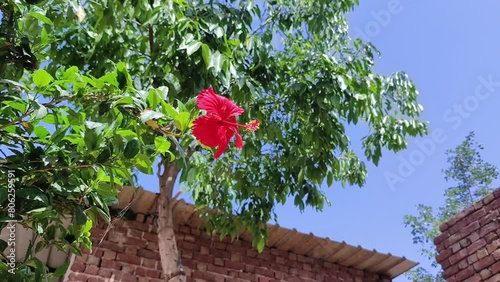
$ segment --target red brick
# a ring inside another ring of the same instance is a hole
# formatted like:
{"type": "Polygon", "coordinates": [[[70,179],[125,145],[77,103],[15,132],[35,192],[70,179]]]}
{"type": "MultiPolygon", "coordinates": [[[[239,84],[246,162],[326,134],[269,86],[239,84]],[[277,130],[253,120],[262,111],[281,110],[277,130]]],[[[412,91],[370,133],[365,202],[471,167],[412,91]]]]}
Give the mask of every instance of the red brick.
{"type": "Polygon", "coordinates": [[[498,219],[500,214],[500,210],[491,210],[484,218],[484,222],[493,222],[498,219]]]}
{"type": "Polygon", "coordinates": [[[143,232],[142,237],[144,239],[148,241],[155,242],[157,243],[158,241],[158,235],[154,233],[148,232],[143,232]]]}
{"type": "Polygon", "coordinates": [[[483,269],[480,273],[482,279],[485,280],[489,278],[489,276],[490,278],[492,274],[491,270],[487,269],[483,269]]]}
{"type": "Polygon", "coordinates": [[[207,264],[205,263],[197,263],[197,264],[196,266],[198,267],[195,269],[201,271],[206,272],[207,270],[207,264]]]}
{"type": "Polygon", "coordinates": [[[467,248],[467,253],[473,253],[477,251],[479,249],[485,246],[486,246],[486,241],[484,239],[480,239],[475,242],[468,247],[467,248]]]}
{"type": "Polygon", "coordinates": [[[477,252],[477,257],[479,260],[489,255],[487,250],[486,249],[482,249],[478,251],[477,252]]]}
{"type": "Polygon", "coordinates": [[[142,260],[142,264],[140,265],[150,268],[154,268],[152,269],[156,268],[157,262],[156,260],[144,258],[142,260]]]}
{"type": "Polygon", "coordinates": [[[493,257],[491,256],[487,256],[473,264],[473,266],[476,271],[480,271],[488,267],[494,263],[495,262],[493,257]]]}
{"type": "Polygon", "coordinates": [[[456,264],[452,264],[449,268],[445,269],[444,268],[443,274],[442,274],[445,279],[447,279],[458,272],[459,270],[458,265],[456,264]]]}
{"type": "Polygon", "coordinates": [[[460,230],[460,232],[464,237],[467,236],[473,232],[479,229],[480,227],[479,223],[476,221],[475,221],[466,226],[464,229],[460,230]]]}
{"type": "Polygon", "coordinates": [[[261,264],[261,260],[260,260],[256,258],[244,256],[242,258],[242,262],[244,262],[244,263],[256,266],[260,266],[261,264]]]}
{"type": "Polygon", "coordinates": [[[487,249],[489,253],[493,253],[496,250],[500,249],[500,239],[498,239],[494,241],[489,244],[488,243],[487,249]]]}
{"type": "MultiPolygon", "coordinates": [[[[178,245],[180,249],[189,250],[195,252],[200,252],[200,245],[194,243],[182,241],[178,241],[178,245]]],[[[206,254],[210,253],[207,250],[207,252],[206,254]]],[[[208,248],[206,249],[208,250],[208,248]]]]}
{"type": "Polygon", "coordinates": [[[113,271],[112,276],[113,279],[123,282],[137,282],[137,277],[133,275],[128,274],[120,271],[113,271]]]}
{"type": "Polygon", "coordinates": [[[99,267],[95,265],[87,265],[85,269],[85,273],[88,274],[93,275],[97,275],[99,270],[99,267]]]}
{"type": "Polygon", "coordinates": [[[270,269],[263,267],[257,267],[255,270],[255,272],[256,274],[261,275],[272,278],[273,276],[274,278],[274,271],[270,269]]]}
{"type": "Polygon", "coordinates": [[[219,266],[224,266],[224,260],[222,258],[216,257],[214,259],[214,265],[219,266]]]}
{"type": "Polygon", "coordinates": [[[245,264],[245,267],[244,272],[250,273],[254,273],[255,271],[256,266],[254,265],[249,264],[245,264]]]}
{"type": "Polygon", "coordinates": [[[101,249],[106,250],[106,249],[114,251],[118,253],[123,253],[125,246],[124,245],[118,244],[108,241],[103,241],[99,246],[101,249]]]}
{"type": "Polygon", "coordinates": [[[240,253],[244,254],[246,251],[246,249],[244,247],[235,245],[228,245],[227,248],[228,251],[234,254],[235,253],[240,253]]]}
{"type": "Polygon", "coordinates": [[[146,240],[129,237],[127,237],[126,240],[126,245],[131,246],[137,246],[138,248],[142,248],[146,247],[147,243],[147,241],[146,240]]]}
{"type": "Polygon", "coordinates": [[[212,256],[220,258],[230,259],[231,255],[229,252],[222,250],[216,249],[212,249],[211,252],[212,256]]]}
{"type": "MultiPolygon", "coordinates": [[[[471,244],[471,241],[470,243],[469,238],[465,238],[465,239],[460,240],[458,243],[460,247],[460,248],[464,248],[471,244]]],[[[455,244],[457,244],[456,242],[455,244]]]]}
{"type": "Polygon", "coordinates": [[[204,254],[200,254],[196,253],[193,256],[194,260],[201,262],[209,263],[212,264],[213,262],[213,257],[209,255],[204,254]]]}
{"type": "Polygon", "coordinates": [[[440,263],[447,259],[451,256],[453,252],[451,248],[449,248],[439,253],[440,254],[436,257],[436,261],[439,263],[440,263]]]}
{"type": "Polygon", "coordinates": [[[214,241],[214,245],[213,243],[214,248],[221,250],[226,250],[226,249],[229,243],[230,244],[232,243],[230,242],[226,243],[222,242],[214,241]]]}
{"type": "Polygon", "coordinates": [[[137,255],[140,257],[157,260],[160,260],[160,255],[158,252],[150,251],[152,250],[143,249],[139,249],[137,255]]]}
{"type": "Polygon", "coordinates": [[[476,232],[471,233],[468,238],[469,239],[471,243],[473,243],[479,239],[480,237],[478,231],[474,231],[476,232]]]}
{"type": "Polygon", "coordinates": [[[114,232],[116,231],[110,231],[108,235],[108,240],[115,243],[125,243],[127,239],[127,235],[122,233],[114,232]]]}
{"type": "Polygon", "coordinates": [[[140,266],[135,269],[135,275],[139,276],[140,277],[147,277],[147,268],[141,267],[140,266]]]}
{"type": "Polygon", "coordinates": [[[457,233],[459,232],[471,223],[473,222],[470,217],[463,217],[453,226],[448,230],[450,233],[451,234],[457,233]]]}
{"type": "Polygon", "coordinates": [[[98,265],[99,265],[100,262],[101,264],[101,259],[97,257],[93,256],[89,256],[89,258],[87,260],[87,264],[98,265]]]}
{"type": "Polygon", "coordinates": [[[465,249],[463,249],[449,257],[450,264],[454,265],[455,264],[460,261],[468,255],[467,250],[465,249]]]}
{"type": "Polygon", "coordinates": [[[123,265],[121,269],[121,270],[123,273],[132,274],[135,272],[136,266],[132,265],[130,265],[126,264],[128,265],[123,265]]]}
{"type": "MultiPolygon", "coordinates": [[[[471,264],[471,265],[478,260],[478,254],[470,254],[468,258],[467,259],[469,264],[471,264]]],[[[444,269],[444,266],[443,267],[444,269]]]]}
{"type": "Polygon", "coordinates": [[[462,270],[455,275],[455,278],[459,281],[464,281],[468,278],[475,274],[475,272],[473,268],[472,267],[468,267],[468,268],[462,270]]]}
{"type": "Polygon", "coordinates": [[[103,268],[101,267],[98,272],[98,274],[99,276],[108,278],[111,277],[112,273],[112,270],[103,268]]]}
{"type": "Polygon", "coordinates": [[[495,260],[496,261],[500,261],[500,249],[495,250],[492,254],[492,255],[495,260]]]}
{"type": "Polygon", "coordinates": [[[148,269],[146,271],[147,273],[147,277],[154,278],[160,278],[160,277],[162,273],[162,271],[154,269],[148,269]]]}
{"type": "Polygon", "coordinates": [[[486,225],[481,227],[479,235],[481,236],[479,237],[483,237],[488,233],[497,231],[499,228],[499,226],[495,223],[497,222],[492,222],[486,225]]]}
{"type": "Polygon", "coordinates": [[[145,222],[145,215],[143,214],[137,214],[136,217],[136,219],[134,219],[138,222],[142,222],[141,223],[145,222]]]}
{"type": "Polygon", "coordinates": [[[133,229],[129,229],[127,235],[128,236],[141,239],[142,237],[143,232],[139,230],[133,229]]]}
{"type": "Polygon", "coordinates": [[[465,259],[463,260],[458,263],[459,269],[462,269],[460,270],[467,268],[469,265],[467,261],[467,259],[465,259]]]}
{"type": "Polygon", "coordinates": [[[209,264],[207,267],[207,270],[210,272],[218,273],[221,274],[226,275],[228,272],[227,268],[217,266],[209,264]]]}
{"type": "Polygon", "coordinates": [[[105,259],[114,260],[116,257],[117,253],[114,251],[108,250],[104,250],[103,259],[105,259]]]}
{"type": "Polygon", "coordinates": [[[281,280],[284,279],[285,273],[277,271],[275,271],[274,274],[274,278],[279,279],[277,280],[281,280]]]}
{"type": "Polygon", "coordinates": [[[487,205],[495,199],[494,194],[492,193],[490,194],[484,198],[483,199],[482,201],[485,206],[487,205]]]}
{"type": "Polygon", "coordinates": [[[191,232],[191,227],[187,225],[181,225],[183,226],[179,226],[179,231],[185,234],[190,234],[191,232]]]}
{"type": "Polygon", "coordinates": [[[81,262],[75,260],[72,265],[71,268],[72,271],[77,272],[81,272],[83,273],[85,269],[85,264],[81,262]]]}
{"type": "Polygon", "coordinates": [[[480,274],[476,273],[476,274],[466,280],[468,282],[481,282],[483,281],[480,274]]]}
{"type": "Polygon", "coordinates": [[[139,258],[139,257],[126,254],[118,254],[117,256],[117,260],[120,261],[132,264],[139,265],[141,264],[141,258],[139,258]]]}
{"type": "Polygon", "coordinates": [[[88,282],[105,282],[106,280],[104,278],[98,277],[89,277],[87,281],[88,282]]]}
{"type": "Polygon", "coordinates": [[[483,281],[486,282],[496,282],[500,281],[500,273],[498,274],[497,274],[491,277],[487,280],[483,281]]]}
{"type": "Polygon", "coordinates": [[[241,262],[235,261],[228,260],[224,261],[226,267],[230,269],[239,270],[243,270],[245,266],[245,264],[241,262]]]}
{"type": "Polygon", "coordinates": [[[500,273],[500,261],[498,261],[492,265],[491,269],[492,273],[500,273]]]}
{"type": "Polygon", "coordinates": [[[195,241],[195,236],[194,236],[190,234],[186,234],[183,239],[183,241],[187,242],[191,242],[194,243],[195,241]]]}
{"type": "Polygon", "coordinates": [[[238,272],[238,277],[242,279],[254,282],[257,281],[257,276],[255,274],[251,273],[244,272],[240,272],[239,274],[238,272]]]}
{"type": "Polygon", "coordinates": [[[193,257],[193,252],[184,250],[179,250],[181,254],[182,259],[183,258],[187,258],[192,259],[193,257]]]}
{"type": "Polygon", "coordinates": [[[120,270],[121,268],[121,263],[118,262],[113,260],[109,260],[103,259],[101,262],[101,268],[106,268],[120,270]]]}
{"type": "Polygon", "coordinates": [[[500,227],[498,231],[497,229],[497,233],[499,234],[492,233],[494,232],[488,234],[485,236],[484,237],[484,238],[488,244],[494,241],[495,239],[500,238],[500,227]]]}
{"type": "Polygon", "coordinates": [[[193,271],[192,276],[194,278],[199,278],[207,281],[214,282],[225,282],[225,277],[213,273],[197,271],[193,271]]]}
{"type": "Polygon", "coordinates": [[[183,259],[182,262],[182,266],[183,264],[184,268],[195,269],[196,267],[196,262],[194,260],[190,259],[183,259]]]}
{"type": "Polygon", "coordinates": [[[132,229],[135,229],[147,232],[151,231],[150,230],[151,225],[147,223],[134,221],[127,221],[126,223],[125,221],[124,227],[132,229]]]}

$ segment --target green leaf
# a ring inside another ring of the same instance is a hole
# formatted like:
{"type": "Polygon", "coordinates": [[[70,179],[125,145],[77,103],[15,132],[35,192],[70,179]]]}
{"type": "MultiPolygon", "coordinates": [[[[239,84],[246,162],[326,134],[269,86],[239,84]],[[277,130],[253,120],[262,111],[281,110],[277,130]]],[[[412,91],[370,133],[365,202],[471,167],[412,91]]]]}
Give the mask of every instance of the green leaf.
{"type": "Polygon", "coordinates": [[[134,158],[136,168],[140,171],[146,174],[152,174],[153,172],[152,168],[153,164],[149,156],[148,156],[144,154],[141,154],[137,155],[135,159],[134,158]]]}
{"type": "Polygon", "coordinates": [[[193,41],[187,46],[186,51],[188,56],[192,55],[195,52],[200,48],[201,44],[201,42],[197,41],[193,41]]]}
{"type": "Polygon", "coordinates": [[[172,144],[168,141],[166,139],[164,136],[158,136],[156,137],[155,138],[155,142],[154,140],[156,150],[157,152],[162,154],[168,151],[171,145],[172,144]]]}
{"type": "Polygon", "coordinates": [[[84,140],[86,147],[87,150],[90,151],[94,150],[98,145],[97,143],[98,137],[95,131],[95,130],[90,129],[86,129],[85,132],[84,136],[84,140]]]}
{"type": "Polygon", "coordinates": [[[121,129],[116,131],[119,135],[128,140],[135,139],[133,138],[137,138],[137,135],[134,131],[126,129],[121,129]]]}
{"type": "Polygon", "coordinates": [[[78,67],[74,66],[71,67],[67,69],[66,69],[63,75],[62,79],[66,80],[73,81],[78,77],[78,73],[79,71],[78,67]]]}
{"type": "Polygon", "coordinates": [[[175,119],[177,117],[178,113],[178,111],[170,104],[162,100],[161,103],[163,110],[165,110],[169,116],[170,114],[170,116],[175,119]]]}
{"type": "Polygon", "coordinates": [[[35,119],[40,119],[44,118],[47,114],[47,109],[44,105],[40,104],[36,101],[33,101],[32,108],[33,106],[33,112],[32,114],[35,119]]]}
{"type": "Polygon", "coordinates": [[[220,72],[222,63],[221,65],[222,56],[220,52],[218,51],[217,51],[213,53],[210,59],[210,63],[208,68],[214,68],[215,73],[217,74],[220,72]]]}
{"type": "Polygon", "coordinates": [[[206,44],[202,44],[201,49],[202,47],[202,56],[206,67],[208,68],[210,64],[210,49],[208,45],[206,44]]]}
{"type": "Polygon", "coordinates": [[[58,267],[57,268],[54,272],[53,275],[56,277],[62,277],[66,272],[69,266],[70,262],[66,262],[62,265],[58,267]]]}
{"type": "Polygon", "coordinates": [[[32,12],[28,15],[30,15],[35,18],[43,22],[44,23],[52,26],[53,24],[53,22],[48,18],[44,15],[40,13],[36,12],[32,12]]]}
{"type": "Polygon", "coordinates": [[[54,79],[48,72],[42,69],[38,69],[38,70],[34,72],[33,77],[33,81],[37,87],[42,87],[46,86],[51,83],[54,79]]]}
{"type": "MultiPolygon", "coordinates": [[[[6,187],[5,189],[0,189],[0,205],[3,206],[5,205],[2,205],[5,200],[7,200],[8,196],[8,195],[6,187]]],[[[1,253],[1,249],[0,251],[1,253]]]]}
{"type": "Polygon", "coordinates": [[[140,143],[138,139],[133,139],[128,142],[124,150],[124,156],[126,159],[130,159],[134,158],[139,152],[140,150],[140,143]]]}
{"type": "Polygon", "coordinates": [[[187,130],[189,126],[190,120],[190,114],[187,112],[182,112],[178,114],[174,121],[177,128],[183,132],[187,130]]]}
{"type": "Polygon", "coordinates": [[[84,212],[82,206],[78,205],[80,206],[76,206],[75,213],[75,223],[79,226],[85,225],[86,221],[87,221],[87,217],[84,212]]]}
{"type": "Polygon", "coordinates": [[[163,113],[157,112],[150,110],[145,110],[141,112],[140,117],[141,120],[144,124],[146,121],[159,119],[165,116],[163,113]]]}
{"type": "Polygon", "coordinates": [[[44,193],[38,189],[32,188],[21,188],[17,190],[16,191],[16,197],[22,198],[28,200],[37,201],[42,203],[48,205],[49,203],[48,199],[45,193],[44,193]]]}

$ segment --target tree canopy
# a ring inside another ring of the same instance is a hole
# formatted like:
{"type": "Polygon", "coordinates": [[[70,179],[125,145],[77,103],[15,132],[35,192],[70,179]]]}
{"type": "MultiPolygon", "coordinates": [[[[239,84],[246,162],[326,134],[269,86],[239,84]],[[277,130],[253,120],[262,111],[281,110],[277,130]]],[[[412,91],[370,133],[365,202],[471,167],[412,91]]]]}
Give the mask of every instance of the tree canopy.
{"type": "MultiPolygon", "coordinates": [[[[1,183],[8,183],[7,170],[15,171],[16,187],[16,218],[43,239],[32,251],[39,250],[49,243],[80,253],[80,244],[89,245],[89,230],[97,216],[109,218],[108,206],[116,201],[116,185],[133,184],[134,169],[152,175],[155,161],[176,166],[185,190],[191,194],[196,206],[210,208],[207,228],[224,235],[236,236],[238,229],[245,228],[255,234],[254,244],[259,250],[264,247],[267,234],[266,224],[274,215],[274,207],[291,197],[299,210],[309,206],[321,210],[328,201],[321,189],[320,184],[364,185],[366,174],[364,158],[355,153],[346,130],[347,125],[362,125],[370,129],[362,140],[365,158],[377,165],[384,149],[398,151],[405,148],[407,138],[426,134],[426,124],[418,118],[423,109],[418,103],[415,86],[403,71],[384,76],[372,71],[379,53],[371,43],[349,37],[346,16],[358,2],[349,0],[269,0],[265,1],[123,0],[70,1],[62,0],[7,0],[0,4],[2,15],[0,42],[0,107],[1,183]],[[209,86],[246,110],[238,120],[242,124],[254,119],[260,120],[260,130],[243,134],[244,145],[241,151],[231,146],[220,159],[214,160],[214,150],[197,142],[190,129],[200,112],[196,105],[196,95],[209,86]],[[65,226],[61,220],[64,215],[72,215],[71,225],[65,226]]],[[[8,193],[3,184],[0,193],[0,205],[6,207],[8,193]]],[[[7,209],[2,207],[1,213],[7,217],[7,209]]]]}
{"type": "Polygon", "coordinates": [[[449,167],[443,170],[445,176],[445,180],[454,184],[444,191],[445,202],[437,210],[430,206],[423,204],[417,206],[418,216],[408,215],[404,217],[404,221],[405,225],[410,227],[413,238],[413,243],[421,246],[421,252],[423,256],[431,262],[432,269],[425,269],[423,266],[411,271],[407,274],[413,281],[436,282],[445,281],[442,275],[442,271],[439,265],[436,261],[437,252],[433,242],[434,238],[440,235],[439,226],[466,208],[488,195],[493,189],[490,185],[498,176],[498,171],[497,167],[483,160],[481,153],[484,147],[476,142],[474,132],[470,132],[462,143],[453,149],[446,150],[447,159],[449,167]]]}

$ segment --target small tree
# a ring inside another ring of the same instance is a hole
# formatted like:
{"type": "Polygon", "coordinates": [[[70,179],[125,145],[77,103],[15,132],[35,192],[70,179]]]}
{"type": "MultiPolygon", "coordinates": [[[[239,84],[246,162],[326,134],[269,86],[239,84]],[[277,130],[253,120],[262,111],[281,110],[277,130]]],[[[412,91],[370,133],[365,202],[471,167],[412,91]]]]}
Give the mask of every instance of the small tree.
{"type": "Polygon", "coordinates": [[[407,275],[414,281],[424,282],[444,281],[439,264],[436,261],[437,252],[433,243],[434,238],[440,235],[439,226],[466,208],[487,195],[493,190],[490,186],[493,180],[498,177],[498,171],[496,167],[482,159],[480,152],[484,148],[474,140],[474,132],[470,132],[466,137],[464,141],[454,149],[447,150],[446,153],[449,167],[443,171],[445,175],[445,180],[454,183],[456,185],[446,189],[444,195],[446,202],[435,211],[432,207],[422,204],[417,206],[418,216],[408,215],[404,217],[404,222],[406,226],[410,226],[414,244],[420,244],[422,255],[431,262],[432,270],[420,267],[415,270],[409,271],[407,275]]]}
{"type": "MultiPolygon", "coordinates": [[[[268,0],[255,5],[254,1],[151,0],[34,1],[7,0],[0,4],[3,13],[0,46],[0,96],[0,134],[3,156],[0,164],[3,172],[0,183],[8,183],[7,170],[14,170],[17,188],[16,217],[26,226],[32,228],[42,241],[31,250],[20,270],[30,272],[32,254],[49,243],[80,254],[80,243],[89,246],[89,231],[97,216],[109,219],[108,206],[116,200],[115,185],[130,184],[133,168],[151,174],[157,161],[160,192],[159,217],[159,241],[163,270],[167,278],[186,279],[179,270],[171,210],[173,184],[177,176],[208,219],[206,228],[221,235],[237,236],[239,230],[244,227],[254,234],[254,245],[262,251],[267,238],[266,224],[274,215],[274,207],[292,197],[299,210],[309,206],[321,210],[328,201],[319,187],[324,181],[363,186],[366,175],[365,164],[351,148],[345,125],[362,123],[371,129],[362,140],[367,159],[377,164],[383,148],[396,151],[406,148],[407,137],[426,134],[426,124],[418,120],[422,108],[417,101],[418,93],[406,74],[398,72],[386,77],[373,72],[374,59],[378,52],[371,44],[349,38],[345,16],[357,2],[353,0],[285,1],[268,0]],[[200,116],[200,107],[211,118],[216,118],[211,109],[197,102],[196,95],[210,86],[243,108],[227,116],[218,112],[221,123],[212,124],[200,116]],[[235,140],[237,151],[231,145],[219,159],[214,159],[237,130],[236,122],[243,123],[245,129],[256,129],[254,119],[261,121],[261,129],[235,140]],[[210,127],[216,141],[205,138],[195,128],[201,124],[210,127]],[[73,217],[69,227],[62,224],[60,218],[67,213],[73,217]],[[275,39],[282,39],[278,47],[275,39]]],[[[0,201],[2,208],[8,199],[7,189],[1,188],[0,201]]],[[[43,267],[38,267],[34,275],[41,275],[43,267]]]]}

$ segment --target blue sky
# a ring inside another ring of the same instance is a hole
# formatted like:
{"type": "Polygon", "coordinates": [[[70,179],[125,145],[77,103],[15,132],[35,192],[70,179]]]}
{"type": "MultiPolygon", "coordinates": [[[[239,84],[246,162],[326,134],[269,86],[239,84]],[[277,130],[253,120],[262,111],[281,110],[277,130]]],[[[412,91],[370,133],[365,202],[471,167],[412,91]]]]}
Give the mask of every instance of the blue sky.
{"type": "MultiPolygon", "coordinates": [[[[500,2],[492,0],[471,2],[467,1],[394,0],[370,1],[364,0],[349,17],[352,35],[372,42],[382,54],[376,65],[376,71],[386,75],[399,70],[406,71],[416,84],[420,94],[420,102],[424,107],[423,118],[429,121],[430,134],[425,137],[411,140],[407,150],[396,154],[385,152],[378,167],[368,164],[368,177],[364,188],[354,187],[342,188],[339,183],[324,189],[332,204],[321,213],[309,209],[302,213],[293,206],[293,202],[277,208],[279,225],[339,241],[400,256],[425,264],[418,250],[418,246],[412,244],[411,231],[403,226],[403,215],[415,213],[415,206],[420,203],[437,206],[443,202],[443,190],[453,184],[445,182],[441,170],[447,166],[445,152],[459,144],[471,130],[476,132],[476,140],[485,146],[483,153],[484,159],[498,166],[500,136],[497,126],[500,101],[500,40],[498,34],[500,27],[500,2]],[[392,183],[386,179],[388,175],[397,176],[392,183]]],[[[155,175],[140,178],[140,185],[156,192],[158,184],[155,175]]],[[[366,132],[355,130],[351,136],[353,146],[358,147],[360,137],[366,132]]],[[[394,281],[408,281],[401,276],[394,281]]],[[[495,185],[500,186],[498,180],[495,185]]]]}

